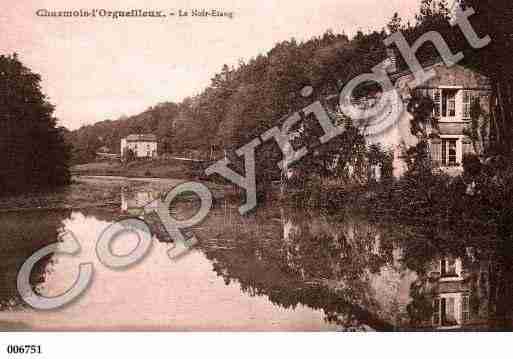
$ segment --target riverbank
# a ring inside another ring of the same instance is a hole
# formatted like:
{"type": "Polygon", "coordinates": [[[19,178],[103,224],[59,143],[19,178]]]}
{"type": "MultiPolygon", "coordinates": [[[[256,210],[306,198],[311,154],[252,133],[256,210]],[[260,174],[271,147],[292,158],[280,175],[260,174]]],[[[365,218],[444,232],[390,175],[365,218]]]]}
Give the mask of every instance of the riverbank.
{"type": "MultiPolygon", "coordinates": [[[[121,201],[121,190],[148,190],[166,192],[186,181],[181,179],[149,178],[130,178],[119,176],[74,176],[70,185],[58,189],[0,197],[0,213],[19,211],[70,209],[79,209],[105,207],[119,208],[121,201]]],[[[207,187],[211,190],[214,198],[219,199],[232,192],[230,187],[217,184],[204,182],[207,187]]]]}

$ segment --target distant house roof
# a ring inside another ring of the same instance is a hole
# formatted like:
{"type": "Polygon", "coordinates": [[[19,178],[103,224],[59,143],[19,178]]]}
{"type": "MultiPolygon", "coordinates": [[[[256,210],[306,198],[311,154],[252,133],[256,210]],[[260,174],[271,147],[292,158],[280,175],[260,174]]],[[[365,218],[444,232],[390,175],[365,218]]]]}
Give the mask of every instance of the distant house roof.
{"type": "Polygon", "coordinates": [[[151,134],[132,134],[126,137],[126,141],[144,141],[155,142],[157,141],[157,137],[155,135],[151,134]]]}

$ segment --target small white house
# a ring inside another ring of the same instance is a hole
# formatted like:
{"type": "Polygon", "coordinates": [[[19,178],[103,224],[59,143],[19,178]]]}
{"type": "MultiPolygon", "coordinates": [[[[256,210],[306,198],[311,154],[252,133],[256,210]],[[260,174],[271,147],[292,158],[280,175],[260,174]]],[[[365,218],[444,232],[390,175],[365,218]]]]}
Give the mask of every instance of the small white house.
{"type": "Polygon", "coordinates": [[[136,158],[153,158],[157,156],[157,139],[155,135],[151,134],[133,134],[121,139],[121,156],[123,157],[128,149],[132,150],[136,158]]]}

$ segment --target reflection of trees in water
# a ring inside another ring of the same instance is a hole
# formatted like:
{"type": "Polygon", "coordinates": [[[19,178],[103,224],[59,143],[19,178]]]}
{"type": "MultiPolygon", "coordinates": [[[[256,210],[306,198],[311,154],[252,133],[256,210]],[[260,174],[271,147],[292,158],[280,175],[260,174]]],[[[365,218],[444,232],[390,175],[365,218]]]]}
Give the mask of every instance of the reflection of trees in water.
{"type": "Polygon", "coordinates": [[[318,216],[311,216],[303,212],[285,211],[279,219],[264,219],[254,216],[228,227],[214,240],[202,242],[202,246],[208,258],[213,261],[216,273],[224,278],[226,284],[233,280],[239,283],[243,291],[251,295],[265,295],[272,302],[285,308],[294,308],[299,304],[324,311],[326,320],[348,328],[361,329],[366,325],[379,330],[392,330],[394,319],[390,315],[391,309],[383,307],[383,303],[378,297],[372,282],[384,267],[393,267],[393,248],[380,241],[376,230],[366,222],[353,217],[332,222],[326,218],[318,216]]]}
{"type": "Polygon", "coordinates": [[[325,216],[288,209],[278,213],[268,207],[260,213],[223,228],[215,240],[202,241],[205,252],[213,262],[216,273],[224,278],[226,283],[237,281],[245,293],[266,296],[275,304],[291,309],[300,304],[324,311],[326,320],[356,329],[368,325],[376,329],[416,329],[429,330],[449,327],[474,330],[507,329],[510,322],[508,313],[511,301],[511,276],[508,271],[513,261],[508,259],[509,250],[490,233],[475,233],[474,228],[468,229],[475,235],[470,242],[468,237],[458,236],[448,228],[435,228],[412,222],[370,224],[368,218],[346,210],[345,215],[325,216]],[[457,266],[458,278],[452,280],[440,277],[453,275],[457,266]],[[440,325],[435,325],[435,320],[440,321],[440,325]]]}
{"type": "MultiPolygon", "coordinates": [[[[10,212],[0,214],[1,241],[2,247],[0,250],[0,310],[21,305],[22,301],[18,294],[16,285],[17,275],[19,270],[26,259],[27,259],[38,250],[52,243],[56,242],[60,231],[62,231],[62,221],[70,215],[70,211],[36,211],[10,212]]],[[[31,283],[36,286],[44,281],[51,259],[47,258],[38,262],[31,274],[31,283]]]]}

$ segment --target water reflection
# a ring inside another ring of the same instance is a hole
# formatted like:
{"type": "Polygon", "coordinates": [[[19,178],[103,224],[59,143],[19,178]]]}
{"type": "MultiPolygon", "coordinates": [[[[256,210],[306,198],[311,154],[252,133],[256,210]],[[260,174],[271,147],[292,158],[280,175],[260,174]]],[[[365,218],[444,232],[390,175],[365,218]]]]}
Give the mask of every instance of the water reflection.
{"type": "MultiPolygon", "coordinates": [[[[0,313],[0,325],[11,329],[30,328],[37,330],[253,330],[332,330],[337,329],[323,322],[321,312],[301,305],[294,310],[288,310],[275,306],[264,297],[252,297],[243,293],[237,283],[226,284],[213,270],[213,265],[200,250],[195,250],[178,261],[170,261],[166,253],[170,244],[157,241],[144,261],[126,271],[113,271],[102,266],[94,254],[97,236],[120,215],[115,213],[80,210],[74,211],[60,222],[62,229],[72,231],[81,243],[82,249],[78,256],[54,256],[52,262],[47,264],[44,280],[37,288],[42,295],[51,296],[61,293],[72,284],[78,273],[79,263],[92,262],[95,269],[93,281],[88,291],[73,304],[58,310],[40,312],[25,308],[0,313]]],[[[130,252],[138,240],[130,236],[123,236],[113,243],[113,252],[119,255],[130,252]]]]}
{"type": "MultiPolygon", "coordinates": [[[[142,207],[158,198],[159,192],[122,190],[121,213],[103,210],[1,214],[0,219],[7,245],[2,249],[0,302],[12,308],[10,312],[0,312],[0,327],[5,320],[34,329],[98,329],[207,330],[476,330],[504,329],[505,318],[500,313],[506,297],[504,287],[508,277],[493,252],[476,247],[447,246],[427,249],[428,244],[403,228],[398,231],[397,226],[371,223],[365,215],[348,210],[335,215],[270,205],[249,216],[239,217],[236,203],[225,201],[216,205],[203,224],[193,229],[200,242],[190,254],[177,261],[170,261],[166,253],[171,245],[159,231],[154,232],[157,239],[150,254],[139,264],[126,271],[113,271],[103,267],[94,254],[96,241],[102,230],[126,214],[143,216],[142,207]],[[72,231],[81,243],[83,251],[77,256],[62,258],[54,256],[33,273],[33,283],[43,295],[61,294],[75,280],[80,262],[93,262],[96,275],[90,289],[73,305],[54,312],[35,312],[19,306],[15,291],[15,274],[23,260],[39,248],[52,242],[64,230],[72,231]]],[[[119,255],[128,254],[138,241],[128,234],[113,242],[113,252],[119,255]]]]}
{"type": "MultiPolygon", "coordinates": [[[[32,255],[35,251],[49,244],[53,243],[63,230],[63,226],[62,221],[70,215],[70,211],[36,211],[14,212],[6,212],[0,214],[0,240],[2,247],[0,250],[0,309],[11,309],[21,305],[22,301],[17,292],[16,285],[16,280],[18,271],[26,259],[32,255]]],[[[35,286],[44,281],[45,277],[46,269],[51,261],[49,257],[44,260],[40,261],[31,274],[31,282],[35,286]]]]}
{"type": "Polygon", "coordinates": [[[139,216],[143,214],[143,207],[156,200],[160,197],[161,193],[155,190],[147,190],[131,191],[124,187],[121,192],[121,212],[129,214],[139,216]]]}
{"type": "Polygon", "coordinates": [[[233,280],[239,282],[243,290],[252,295],[265,295],[275,304],[288,308],[301,304],[314,308],[322,309],[327,322],[334,323],[346,329],[361,329],[391,330],[398,326],[409,298],[409,283],[416,279],[416,274],[401,266],[400,259],[400,250],[381,240],[376,228],[356,216],[340,222],[325,216],[288,209],[279,211],[274,218],[255,216],[227,226],[217,239],[203,244],[202,248],[214,264],[215,271],[228,283],[233,280]]]}
{"type": "Polygon", "coordinates": [[[473,251],[469,247],[469,254],[462,257],[458,257],[451,255],[439,255],[429,261],[426,265],[426,269],[416,282],[412,284],[410,292],[412,300],[409,306],[410,321],[417,328],[428,328],[442,330],[479,330],[492,329],[491,319],[494,315],[492,305],[490,276],[492,272],[492,261],[485,259],[478,259],[470,253],[473,251]]]}

